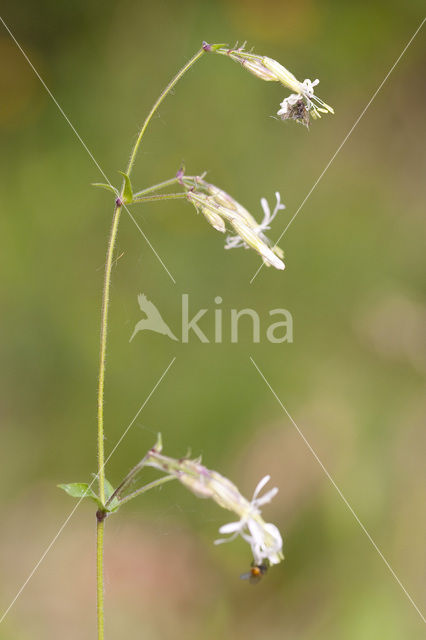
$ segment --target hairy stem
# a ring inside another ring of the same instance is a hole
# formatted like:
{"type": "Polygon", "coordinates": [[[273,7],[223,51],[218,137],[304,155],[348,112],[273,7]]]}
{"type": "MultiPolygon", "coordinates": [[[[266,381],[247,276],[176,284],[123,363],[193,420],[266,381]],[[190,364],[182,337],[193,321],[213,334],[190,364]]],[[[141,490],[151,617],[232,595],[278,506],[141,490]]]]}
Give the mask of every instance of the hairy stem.
{"type": "Polygon", "coordinates": [[[120,506],[128,502],[134,498],[150,490],[177,478],[174,476],[165,476],[152,482],[151,482],[144,486],[138,489],[121,499],[120,500],[120,506]]]}
{"type": "MultiPolygon", "coordinates": [[[[97,404],[97,435],[98,457],[98,473],[99,495],[101,502],[105,504],[105,472],[104,435],[104,400],[105,370],[109,303],[112,265],[122,205],[116,204],[110,233],[106,258],[102,303],[101,322],[100,353],[97,404]]],[[[98,640],[104,640],[104,597],[103,574],[103,553],[104,519],[105,515],[98,511],[97,516],[97,614],[98,640]]]]}
{"type": "MultiPolygon", "coordinates": [[[[131,202],[141,201],[145,195],[173,185],[177,183],[187,187],[192,187],[201,186],[205,188],[208,185],[202,176],[183,176],[179,178],[178,177],[172,178],[146,188],[133,194],[133,201],[131,202]]],[[[170,198],[170,196],[174,195],[178,197],[183,197],[183,195],[177,194],[165,194],[165,196],[170,198]]],[[[164,196],[158,196],[153,199],[165,199],[164,196]]]]}
{"type": "Polygon", "coordinates": [[[202,47],[176,75],[170,82],[157,99],[145,120],[140,130],[135,144],[132,150],[126,172],[129,176],[136,158],[137,152],[144,134],[154,114],[164,99],[180,79],[204,53],[204,49],[202,47]]]}
{"type": "Polygon", "coordinates": [[[98,410],[97,419],[98,469],[99,496],[103,505],[105,501],[105,491],[104,486],[105,478],[104,431],[104,397],[105,375],[106,349],[107,342],[108,320],[109,303],[112,267],[114,251],[121,211],[122,206],[117,204],[114,210],[113,218],[108,245],[106,260],[102,304],[101,322],[100,353],[97,406],[98,410]]]}
{"type": "MultiPolygon", "coordinates": [[[[120,196],[116,202],[108,245],[106,260],[102,302],[100,348],[99,372],[97,401],[97,433],[99,497],[103,506],[105,502],[105,483],[104,424],[104,399],[105,371],[109,302],[113,259],[122,205],[125,181],[120,196]]],[[[103,581],[103,546],[105,513],[98,510],[97,517],[97,606],[98,640],[104,640],[104,604],[103,581]]],[[[126,173],[129,176],[134,164],[137,152],[144,134],[155,112],[167,95],[185,73],[204,53],[204,49],[200,49],[178,73],[171,81],[160,95],[144,122],[140,130],[135,144],[132,150],[126,173]]],[[[186,194],[175,194],[181,197],[186,194]]]]}
{"type": "Polygon", "coordinates": [[[138,192],[133,194],[134,199],[135,198],[141,196],[145,194],[150,193],[175,184],[179,182],[178,178],[174,177],[176,178],[169,179],[157,184],[153,185],[138,192]]]}
{"type": "Polygon", "coordinates": [[[120,496],[123,492],[132,482],[138,473],[141,471],[145,464],[147,456],[143,456],[145,457],[136,465],[129,472],[107,501],[106,506],[107,506],[116,498],[120,498],[120,496]]]}
{"type": "Polygon", "coordinates": [[[103,574],[103,548],[104,526],[104,514],[98,511],[97,516],[97,618],[98,640],[104,640],[104,585],[103,574]]]}
{"type": "Polygon", "coordinates": [[[159,201],[166,200],[173,200],[178,199],[187,198],[187,193],[173,193],[171,194],[160,194],[145,196],[138,197],[134,197],[132,203],[149,202],[159,201]]]}

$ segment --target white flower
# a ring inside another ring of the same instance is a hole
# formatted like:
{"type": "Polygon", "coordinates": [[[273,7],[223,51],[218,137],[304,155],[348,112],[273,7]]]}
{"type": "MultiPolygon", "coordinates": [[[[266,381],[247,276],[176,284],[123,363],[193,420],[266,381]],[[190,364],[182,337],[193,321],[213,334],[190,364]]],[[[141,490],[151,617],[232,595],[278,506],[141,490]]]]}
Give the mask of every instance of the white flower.
{"type": "Polygon", "coordinates": [[[283,100],[280,105],[281,109],[276,114],[282,116],[287,116],[291,111],[292,107],[293,107],[298,103],[301,98],[301,94],[292,94],[283,100]]]}
{"type": "MultiPolygon", "coordinates": [[[[306,103],[306,107],[308,111],[312,111],[312,118],[321,118],[320,113],[334,113],[333,108],[325,103],[324,101],[314,94],[314,87],[319,84],[319,79],[312,80],[306,79],[302,82],[298,81],[295,76],[278,62],[265,56],[262,63],[275,75],[277,80],[294,92],[280,104],[285,114],[288,106],[294,106],[302,97],[306,103]]],[[[277,115],[282,115],[279,111],[277,115]]]]}
{"type": "Polygon", "coordinates": [[[294,93],[284,99],[280,105],[280,110],[276,113],[284,119],[290,118],[297,119],[302,119],[303,115],[303,109],[301,108],[297,111],[295,111],[299,103],[304,104],[307,112],[310,112],[313,118],[319,118],[321,117],[320,113],[334,113],[333,109],[318,97],[314,93],[314,88],[319,82],[318,78],[313,82],[306,78],[303,83],[299,83],[299,93],[294,93]]]}
{"type": "Polygon", "coordinates": [[[300,123],[309,128],[310,112],[306,105],[306,101],[301,94],[292,94],[283,100],[280,106],[281,107],[277,113],[278,116],[283,120],[291,119],[300,123]]]}
{"type": "Polygon", "coordinates": [[[192,202],[196,208],[202,212],[213,227],[221,232],[225,231],[225,221],[232,227],[236,235],[226,237],[225,249],[241,247],[252,248],[259,253],[267,266],[271,265],[282,271],[285,267],[282,260],[283,254],[279,247],[273,247],[263,232],[270,228],[269,224],[274,218],[278,211],[285,208],[280,199],[280,194],[276,192],[277,202],[272,215],[266,200],[262,198],[261,202],[265,217],[259,225],[255,219],[243,206],[223,190],[202,180],[194,182],[199,188],[187,192],[187,199],[192,202]],[[210,195],[203,193],[200,189],[205,189],[210,195]]]}
{"type": "Polygon", "coordinates": [[[314,94],[314,88],[319,82],[318,78],[313,81],[306,79],[301,82],[286,68],[277,61],[266,56],[261,56],[245,51],[243,46],[239,48],[229,49],[221,47],[215,48],[215,53],[228,56],[256,76],[266,81],[274,81],[279,82],[293,92],[291,96],[284,100],[278,113],[283,119],[292,118],[308,126],[310,118],[306,112],[310,112],[314,119],[321,117],[320,113],[334,113],[333,108],[328,105],[314,94]],[[290,115],[288,107],[293,107],[302,99],[305,105],[305,111],[300,105],[297,111],[290,109],[290,115]]]}
{"type": "Polygon", "coordinates": [[[267,245],[268,240],[263,232],[270,229],[270,224],[277,214],[279,210],[285,209],[285,205],[281,203],[279,192],[275,192],[276,204],[272,213],[266,198],[261,198],[261,204],[264,214],[262,222],[259,225],[252,216],[243,220],[230,221],[237,234],[226,238],[225,249],[228,249],[251,246],[261,254],[265,263],[273,266],[279,269],[284,269],[285,266],[281,259],[282,255],[281,250],[276,247],[270,249],[267,245]]]}
{"type": "MultiPolygon", "coordinates": [[[[272,488],[262,496],[258,496],[270,478],[269,474],[262,478],[256,487],[251,501],[247,500],[240,492],[236,485],[228,479],[217,472],[209,469],[201,464],[201,459],[191,460],[187,458],[175,459],[161,454],[161,436],[156,444],[148,453],[143,460],[143,466],[152,466],[170,476],[176,477],[185,487],[201,498],[209,498],[215,501],[219,506],[236,514],[239,520],[222,526],[218,531],[223,534],[231,534],[229,538],[216,540],[214,544],[220,544],[234,539],[239,535],[251,545],[255,565],[260,565],[266,560],[270,565],[277,564],[283,560],[282,545],[282,539],[279,531],[275,525],[265,522],[262,517],[260,507],[269,502],[278,492],[278,488],[272,488]]],[[[271,216],[267,206],[265,214],[271,216]]]]}
{"type": "Polygon", "coordinates": [[[252,551],[255,565],[261,564],[267,559],[271,565],[277,564],[283,559],[282,546],[282,537],[277,527],[271,523],[266,523],[261,516],[260,507],[271,501],[278,491],[276,487],[270,490],[260,497],[258,497],[260,492],[270,479],[269,474],[261,479],[256,487],[251,502],[245,501],[241,504],[240,513],[240,520],[223,525],[218,531],[222,534],[231,534],[228,538],[215,540],[215,544],[220,544],[234,540],[239,535],[250,544],[252,551]]]}
{"type": "Polygon", "coordinates": [[[305,79],[303,83],[300,84],[300,91],[301,95],[305,98],[308,110],[311,111],[312,109],[312,116],[315,118],[319,118],[321,117],[320,113],[330,113],[334,114],[333,108],[325,103],[324,101],[314,94],[314,87],[320,83],[319,79],[312,81],[309,79],[305,79]]]}

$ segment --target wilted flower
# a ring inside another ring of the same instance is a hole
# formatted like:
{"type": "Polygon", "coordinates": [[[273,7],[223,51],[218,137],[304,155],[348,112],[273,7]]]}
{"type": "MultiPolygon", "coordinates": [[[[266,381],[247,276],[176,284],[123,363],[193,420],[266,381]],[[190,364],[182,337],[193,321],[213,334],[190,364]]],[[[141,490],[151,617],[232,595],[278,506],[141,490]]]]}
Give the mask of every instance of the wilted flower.
{"type": "Polygon", "coordinates": [[[264,212],[264,217],[260,225],[255,219],[244,207],[228,194],[214,185],[210,184],[199,178],[184,178],[185,184],[191,184],[192,188],[188,191],[187,196],[197,209],[201,211],[212,226],[221,232],[225,232],[225,220],[232,227],[236,234],[227,238],[225,248],[250,247],[259,253],[267,266],[271,265],[278,269],[283,270],[285,266],[282,260],[283,254],[279,247],[273,246],[263,232],[269,229],[269,224],[274,218],[278,211],[285,208],[280,201],[279,192],[276,193],[277,203],[272,214],[264,197],[261,201],[264,212]]]}
{"type": "Polygon", "coordinates": [[[152,466],[178,479],[181,483],[198,497],[213,499],[220,507],[234,512],[240,520],[222,526],[219,530],[222,534],[232,534],[229,538],[217,540],[215,544],[231,541],[240,535],[244,540],[250,544],[255,564],[260,564],[266,560],[272,565],[277,564],[284,558],[282,551],[282,539],[279,531],[275,525],[265,522],[262,517],[260,507],[269,502],[278,492],[278,488],[273,488],[259,498],[259,494],[271,477],[266,475],[258,484],[250,502],[244,497],[232,482],[217,472],[209,469],[202,465],[200,459],[174,459],[160,453],[161,448],[154,448],[145,456],[144,465],[152,466]]]}
{"type": "Polygon", "coordinates": [[[334,109],[314,94],[314,87],[319,83],[318,79],[312,81],[306,78],[302,83],[287,69],[277,61],[266,56],[261,56],[245,51],[243,47],[231,49],[221,48],[215,48],[215,52],[229,57],[240,64],[254,75],[266,81],[278,81],[294,93],[281,103],[281,108],[278,112],[282,119],[294,119],[308,125],[310,113],[314,119],[321,117],[321,113],[334,113],[334,109]],[[304,103],[304,110],[302,107],[301,102],[304,103]]]}
{"type": "Polygon", "coordinates": [[[297,97],[303,97],[306,103],[306,107],[308,111],[312,111],[312,117],[317,118],[321,118],[320,113],[334,113],[333,108],[328,105],[321,99],[314,94],[314,87],[319,84],[319,78],[313,81],[306,79],[302,82],[298,81],[295,76],[279,63],[271,58],[263,57],[263,64],[271,71],[282,84],[292,90],[297,97]]]}
{"type": "Polygon", "coordinates": [[[295,120],[308,127],[309,125],[309,112],[301,95],[296,94],[292,94],[281,102],[280,109],[277,113],[282,120],[291,119],[295,120]]]}

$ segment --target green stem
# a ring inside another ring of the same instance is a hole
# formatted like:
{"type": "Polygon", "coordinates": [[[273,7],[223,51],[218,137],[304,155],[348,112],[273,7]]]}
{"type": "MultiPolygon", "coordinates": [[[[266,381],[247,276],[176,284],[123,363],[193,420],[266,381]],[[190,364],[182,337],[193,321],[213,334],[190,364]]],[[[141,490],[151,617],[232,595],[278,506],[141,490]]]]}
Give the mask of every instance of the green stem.
{"type": "MultiPolygon", "coordinates": [[[[98,466],[99,497],[102,503],[105,504],[105,483],[104,424],[104,399],[105,371],[109,302],[113,259],[121,211],[125,183],[123,183],[121,194],[116,203],[108,245],[106,260],[102,302],[99,371],[97,402],[97,432],[98,466]]],[[[103,582],[103,552],[104,524],[105,512],[99,511],[97,515],[97,606],[98,640],[104,640],[104,605],[103,582]]],[[[145,131],[155,112],[166,96],[184,74],[203,54],[204,50],[200,49],[178,73],[167,86],[158,98],[144,122],[132,150],[126,173],[129,176],[135,161],[136,155],[145,131]]],[[[180,198],[186,194],[179,194],[180,198]]]]}
{"type": "Polygon", "coordinates": [[[177,183],[181,184],[185,184],[189,187],[200,185],[204,187],[208,184],[204,181],[202,177],[198,176],[183,176],[180,178],[176,177],[151,186],[133,194],[133,202],[138,201],[140,197],[153,192],[169,186],[173,185],[177,183]]]}
{"type": "MultiPolygon", "coordinates": [[[[114,252],[122,205],[115,205],[106,258],[102,303],[99,370],[97,404],[97,431],[99,496],[103,505],[105,501],[105,478],[104,429],[104,397],[106,352],[111,275],[114,252]]],[[[97,513],[97,614],[98,640],[104,640],[104,613],[103,558],[104,519],[105,514],[97,513]]]]}
{"type": "Polygon", "coordinates": [[[104,397],[105,375],[106,348],[107,340],[109,301],[110,293],[111,275],[114,251],[121,211],[121,205],[115,206],[107,252],[103,291],[101,321],[100,351],[99,374],[97,404],[98,411],[97,418],[98,468],[99,496],[103,505],[105,501],[105,491],[104,486],[105,478],[104,433],[104,397]]]}
{"type": "Polygon", "coordinates": [[[166,200],[173,200],[178,199],[187,198],[187,193],[173,193],[171,194],[160,194],[148,196],[144,196],[139,198],[133,198],[132,203],[150,202],[166,200]]]}
{"type": "Polygon", "coordinates": [[[103,558],[103,548],[104,526],[104,518],[97,515],[97,618],[98,640],[104,640],[104,601],[103,558]]]}
{"type": "Polygon", "coordinates": [[[133,198],[155,191],[159,190],[166,187],[170,186],[179,182],[178,178],[174,177],[176,178],[169,179],[155,185],[153,185],[138,192],[133,194],[133,198]]]}
{"type": "Polygon", "coordinates": [[[153,115],[167,95],[180,79],[204,53],[204,49],[202,47],[188,62],[170,82],[160,95],[156,102],[154,104],[143,124],[138,135],[136,142],[132,150],[126,172],[129,176],[133,167],[137,153],[139,147],[144,134],[153,115]]]}
{"type": "Polygon", "coordinates": [[[129,472],[124,479],[120,484],[115,490],[108,500],[105,506],[108,506],[115,498],[119,498],[121,494],[134,479],[138,473],[142,470],[146,462],[147,456],[143,456],[145,457],[136,465],[129,472]]]}
{"type": "Polygon", "coordinates": [[[120,506],[131,500],[136,497],[152,489],[177,478],[174,476],[165,476],[161,478],[151,482],[126,496],[120,500],[120,506]]]}

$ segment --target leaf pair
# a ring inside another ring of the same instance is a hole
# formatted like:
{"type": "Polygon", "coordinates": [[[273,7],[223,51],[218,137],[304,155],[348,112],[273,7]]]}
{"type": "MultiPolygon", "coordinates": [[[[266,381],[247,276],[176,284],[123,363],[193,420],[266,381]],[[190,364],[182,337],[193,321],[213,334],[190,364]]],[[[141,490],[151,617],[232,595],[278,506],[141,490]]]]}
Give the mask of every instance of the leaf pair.
{"type": "MultiPolygon", "coordinates": [[[[89,498],[97,504],[99,508],[109,513],[116,511],[120,505],[119,499],[114,498],[108,506],[105,506],[88,483],[69,483],[56,485],[72,497],[81,499],[85,498],[89,498]]],[[[114,488],[106,478],[104,483],[105,495],[105,502],[107,502],[114,492],[114,488]]]]}
{"type": "MultiPolygon", "coordinates": [[[[124,185],[123,192],[121,198],[123,204],[131,204],[133,201],[133,191],[130,179],[126,173],[119,171],[119,173],[123,176],[124,180],[124,185]]],[[[121,197],[119,191],[109,183],[92,183],[92,186],[103,188],[114,193],[117,198],[121,197]]]]}

